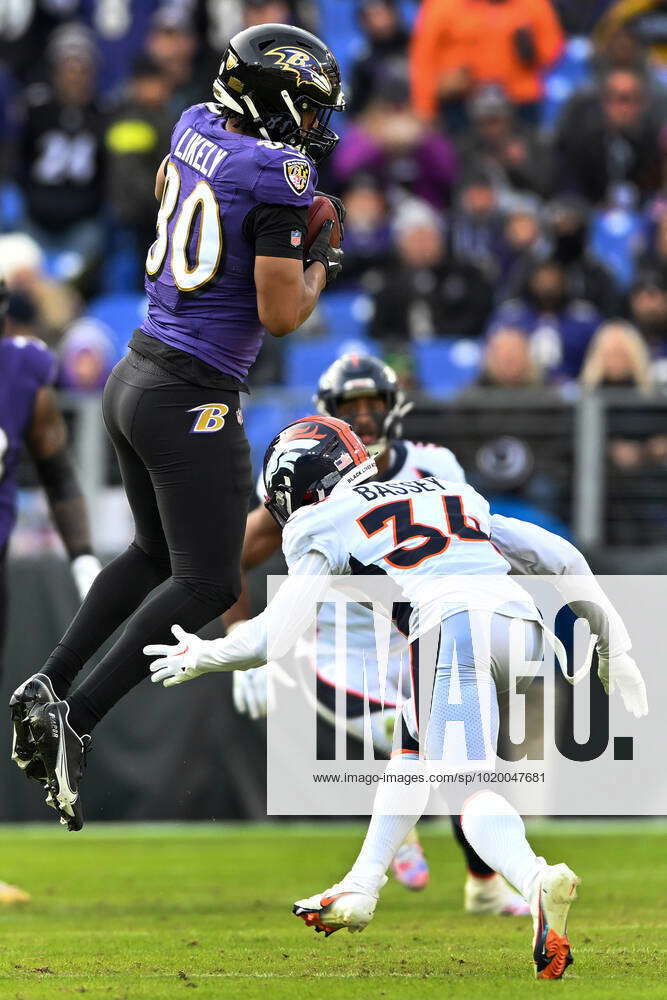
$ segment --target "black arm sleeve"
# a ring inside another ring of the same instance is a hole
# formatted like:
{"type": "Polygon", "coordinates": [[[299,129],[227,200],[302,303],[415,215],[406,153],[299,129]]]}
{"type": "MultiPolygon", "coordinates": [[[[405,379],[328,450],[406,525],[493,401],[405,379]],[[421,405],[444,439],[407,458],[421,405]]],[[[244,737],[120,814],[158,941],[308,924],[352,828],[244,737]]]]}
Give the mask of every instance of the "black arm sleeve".
{"type": "Polygon", "coordinates": [[[67,551],[70,559],[86,554],[92,553],[89,525],[85,503],[76,473],[67,450],[63,450],[48,458],[34,459],[39,478],[48,499],[53,519],[67,551]]]}
{"type": "Polygon", "coordinates": [[[261,204],[257,206],[249,213],[244,222],[243,229],[244,236],[254,247],[255,255],[302,260],[308,224],[308,208],[298,208],[293,206],[261,204]]]}

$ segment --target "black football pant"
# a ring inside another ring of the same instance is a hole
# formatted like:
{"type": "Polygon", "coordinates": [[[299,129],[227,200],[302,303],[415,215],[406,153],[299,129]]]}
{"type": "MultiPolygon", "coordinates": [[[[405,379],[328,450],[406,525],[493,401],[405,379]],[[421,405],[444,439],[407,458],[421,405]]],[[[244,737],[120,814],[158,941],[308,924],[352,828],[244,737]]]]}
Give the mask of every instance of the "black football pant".
{"type": "Polygon", "coordinates": [[[7,546],[0,547],[0,683],[2,679],[4,656],[4,646],[6,637],[7,617],[7,571],[6,564],[7,546]]]}
{"type": "Polygon", "coordinates": [[[156,364],[131,351],[111,373],[103,395],[103,417],[118,458],[122,479],[136,525],[133,544],[101,571],[80,610],[43,669],[50,676],[57,694],[63,698],[85,663],[124,621],[126,626],[112,647],[69,697],[71,725],[79,734],[88,733],[121,697],[148,675],[149,661],[142,651],[145,644],[172,641],[170,626],[175,623],[194,633],[234,604],[240,594],[240,559],[252,480],[249,449],[241,421],[238,392],[200,388],[162,370],[156,364]]]}

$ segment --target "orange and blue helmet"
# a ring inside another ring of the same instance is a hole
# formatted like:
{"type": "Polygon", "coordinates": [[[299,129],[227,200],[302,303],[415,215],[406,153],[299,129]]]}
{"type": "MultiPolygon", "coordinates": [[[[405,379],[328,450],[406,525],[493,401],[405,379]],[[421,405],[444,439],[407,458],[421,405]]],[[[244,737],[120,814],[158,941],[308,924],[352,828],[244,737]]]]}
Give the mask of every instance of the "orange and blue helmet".
{"type": "Polygon", "coordinates": [[[326,416],[315,415],[304,417],[290,424],[275,437],[268,447],[264,457],[263,475],[266,492],[265,506],[282,528],[295,510],[324,500],[341,485],[350,486],[366,481],[377,474],[377,467],[366,447],[348,424],[341,420],[326,416]]]}

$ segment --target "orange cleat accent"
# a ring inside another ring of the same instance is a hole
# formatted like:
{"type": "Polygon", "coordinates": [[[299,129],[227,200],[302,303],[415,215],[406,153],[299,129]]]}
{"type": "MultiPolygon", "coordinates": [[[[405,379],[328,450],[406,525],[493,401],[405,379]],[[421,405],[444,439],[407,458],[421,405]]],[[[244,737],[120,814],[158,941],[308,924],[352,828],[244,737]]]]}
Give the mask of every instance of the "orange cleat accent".
{"type": "Polygon", "coordinates": [[[573,961],[569,941],[567,935],[560,937],[551,927],[547,933],[543,948],[543,961],[546,960],[548,964],[537,974],[537,979],[548,980],[561,979],[566,969],[573,961]]]}

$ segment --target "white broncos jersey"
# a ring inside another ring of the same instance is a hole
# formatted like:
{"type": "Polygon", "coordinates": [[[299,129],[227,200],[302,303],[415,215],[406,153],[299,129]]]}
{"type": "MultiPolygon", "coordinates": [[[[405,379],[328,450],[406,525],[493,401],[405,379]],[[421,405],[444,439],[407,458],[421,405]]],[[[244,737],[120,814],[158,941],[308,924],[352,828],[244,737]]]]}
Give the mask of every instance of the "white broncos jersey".
{"type": "MultiPolygon", "coordinates": [[[[405,637],[388,621],[361,604],[349,602],[345,608],[345,684],[346,690],[363,695],[365,690],[370,701],[393,705],[397,703],[397,690],[403,678],[404,693],[409,695],[408,670],[408,647],[405,637]],[[368,641],[374,635],[377,641],[376,659],[384,664],[381,669],[375,669],[375,663],[369,662],[368,641]]],[[[452,451],[444,447],[408,441],[398,440],[391,442],[390,465],[382,482],[393,480],[414,480],[433,475],[451,482],[465,482],[465,473],[452,451]]],[[[321,679],[337,687],[336,647],[336,608],[332,602],[324,602],[318,615],[316,662],[317,672],[321,679]]],[[[264,501],[265,491],[261,474],[257,484],[257,493],[260,500],[264,501]]],[[[337,610],[340,617],[341,605],[337,610]]]]}
{"type": "MultiPolygon", "coordinates": [[[[491,517],[488,502],[469,485],[432,475],[405,481],[372,482],[336,492],[318,504],[302,508],[289,519],[283,531],[283,550],[289,567],[311,550],[324,554],[334,575],[386,574],[398,587],[402,601],[409,610],[409,633],[412,640],[440,623],[445,618],[465,610],[501,611],[508,616],[539,620],[539,613],[529,595],[509,576],[510,564],[491,541],[491,517]]],[[[379,690],[375,692],[385,703],[390,702],[390,688],[401,676],[401,654],[405,660],[405,639],[398,649],[384,685],[380,676],[379,690]]],[[[367,649],[372,617],[369,613],[364,626],[365,642],[359,642],[359,650],[367,649]]],[[[364,657],[356,655],[361,685],[355,689],[363,693],[364,657]]],[[[367,695],[373,696],[371,679],[366,673],[367,695]]],[[[318,671],[323,669],[318,655],[318,671]]],[[[335,663],[330,666],[335,676],[335,663]]]]}

